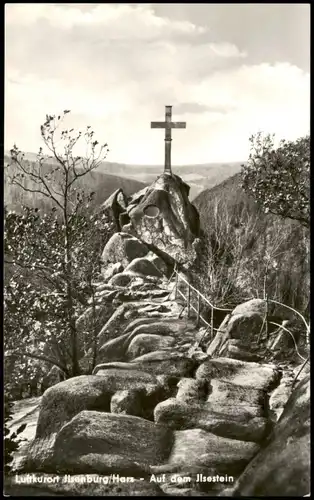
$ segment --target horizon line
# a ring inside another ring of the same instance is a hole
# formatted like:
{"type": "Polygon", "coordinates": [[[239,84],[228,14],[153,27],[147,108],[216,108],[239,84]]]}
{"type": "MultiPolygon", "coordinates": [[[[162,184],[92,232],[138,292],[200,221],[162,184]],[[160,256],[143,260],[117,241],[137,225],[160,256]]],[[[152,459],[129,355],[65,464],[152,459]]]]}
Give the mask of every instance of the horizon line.
{"type": "MultiPolygon", "coordinates": [[[[245,163],[248,160],[217,160],[215,161],[211,161],[199,163],[175,164],[171,165],[171,168],[180,168],[194,166],[201,166],[219,164],[245,163]]],[[[109,160],[105,159],[100,163],[116,163],[116,164],[134,167],[149,167],[164,168],[164,165],[158,164],[133,162],[131,163],[127,163],[123,161],[113,160],[109,160]]],[[[39,153],[30,152],[32,151],[28,151],[23,154],[30,154],[35,156],[39,153]]],[[[4,155],[10,155],[10,150],[4,150],[4,155]]],[[[48,157],[50,159],[50,155],[43,155],[48,157]]]]}

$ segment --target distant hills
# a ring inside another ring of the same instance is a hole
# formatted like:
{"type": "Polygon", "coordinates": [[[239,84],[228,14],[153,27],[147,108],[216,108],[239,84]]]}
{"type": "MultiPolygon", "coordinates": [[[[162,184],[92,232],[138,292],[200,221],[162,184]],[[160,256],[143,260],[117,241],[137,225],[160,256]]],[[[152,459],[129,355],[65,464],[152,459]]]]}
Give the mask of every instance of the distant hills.
{"type": "MultiPolygon", "coordinates": [[[[117,188],[122,188],[125,194],[129,196],[145,187],[145,183],[139,181],[105,173],[99,170],[95,170],[79,180],[81,186],[87,193],[91,192],[95,192],[93,204],[97,206],[101,205],[117,188]]],[[[4,201],[9,210],[18,210],[23,203],[34,207],[39,206],[43,207],[47,205],[47,200],[42,196],[36,193],[26,192],[22,189],[12,185],[8,182],[7,171],[5,168],[4,181],[4,201]]],[[[25,157],[27,162],[31,163],[36,160],[36,155],[28,154],[25,157]]],[[[4,161],[5,167],[10,161],[10,157],[5,154],[4,161]]],[[[34,187],[30,181],[26,179],[23,181],[28,183],[27,187],[30,188],[34,187]]],[[[48,169],[53,167],[53,162],[49,163],[45,164],[48,169]]],[[[56,178],[56,183],[59,181],[56,178]]]]}
{"type": "MultiPolygon", "coordinates": [[[[97,192],[103,201],[118,187],[122,187],[128,195],[141,189],[146,185],[152,183],[161,172],[163,171],[164,167],[159,165],[150,165],[128,164],[104,161],[99,166],[88,181],[93,189],[97,188],[97,192]]],[[[229,163],[213,163],[172,166],[173,172],[181,177],[190,187],[190,200],[192,200],[205,189],[211,188],[229,178],[241,170],[241,162],[231,162],[229,163]]],[[[36,153],[25,153],[25,159],[29,161],[36,161],[36,153]]],[[[6,153],[5,164],[9,159],[9,155],[6,153]]],[[[48,161],[54,163],[52,159],[48,161]]]]}
{"type": "MultiPolygon", "coordinates": [[[[241,162],[235,162],[231,163],[214,163],[177,166],[172,167],[173,172],[181,177],[184,181],[188,183],[190,187],[190,200],[193,200],[200,192],[221,182],[237,173],[241,170],[241,162]]],[[[99,171],[109,174],[114,174],[122,177],[126,177],[149,184],[163,171],[164,166],[150,165],[136,165],[108,162],[104,162],[99,166],[99,171]]]]}

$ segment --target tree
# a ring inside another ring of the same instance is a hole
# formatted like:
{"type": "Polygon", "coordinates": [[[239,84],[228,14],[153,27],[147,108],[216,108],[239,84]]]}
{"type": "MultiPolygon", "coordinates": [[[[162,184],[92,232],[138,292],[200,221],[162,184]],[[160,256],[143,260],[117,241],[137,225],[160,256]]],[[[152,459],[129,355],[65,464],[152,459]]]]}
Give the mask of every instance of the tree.
{"type": "Polygon", "coordinates": [[[310,224],[310,136],[300,138],[295,141],[282,140],[276,149],[274,145],[274,136],[268,134],[264,136],[259,133],[250,138],[250,153],[248,163],[242,166],[242,186],[246,192],[254,196],[255,200],[263,207],[264,211],[300,222],[304,226],[308,228],[310,224]]]}
{"type": "Polygon", "coordinates": [[[84,133],[60,128],[68,111],[67,109],[62,116],[46,116],[46,121],[41,127],[41,135],[45,145],[51,154],[45,156],[41,147],[35,163],[26,162],[24,155],[15,144],[11,151],[11,161],[8,167],[9,181],[25,191],[29,191],[48,200],[53,205],[49,213],[43,213],[36,208],[24,207],[22,215],[11,212],[6,214],[5,223],[5,249],[6,261],[10,268],[10,277],[6,282],[5,296],[6,347],[9,354],[15,356],[18,349],[20,356],[29,357],[57,365],[65,372],[67,377],[80,375],[79,356],[79,336],[76,322],[87,302],[87,294],[97,271],[97,264],[88,261],[83,246],[98,239],[99,249],[107,237],[110,223],[102,213],[90,214],[91,193],[85,193],[79,183],[82,178],[97,168],[108,152],[107,143],[101,146],[94,138],[94,133],[89,126],[84,133]],[[76,147],[81,143],[85,138],[86,155],[80,156],[75,154],[76,147]],[[47,163],[52,161],[54,166],[47,168],[47,163]],[[44,343],[48,343],[50,350],[45,347],[44,343]],[[86,280],[81,279],[86,272],[86,280]],[[22,274],[24,282],[19,278],[22,274]]]}
{"type": "Polygon", "coordinates": [[[17,450],[24,439],[18,436],[25,430],[27,424],[21,424],[16,431],[12,433],[9,427],[8,423],[12,420],[13,407],[13,403],[11,399],[6,396],[4,403],[4,471],[6,475],[12,474],[13,470],[12,462],[14,458],[14,454],[17,450]]]}

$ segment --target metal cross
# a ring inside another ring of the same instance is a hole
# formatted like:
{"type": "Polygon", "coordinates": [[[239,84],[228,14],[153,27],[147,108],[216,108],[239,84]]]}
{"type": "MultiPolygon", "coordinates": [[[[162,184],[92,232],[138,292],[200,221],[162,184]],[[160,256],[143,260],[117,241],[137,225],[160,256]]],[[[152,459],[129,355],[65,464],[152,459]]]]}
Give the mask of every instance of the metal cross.
{"type": "Polygon", "coordinates": [[[165,173],[172,175],[171,168],[171,143],[172,139],[171,134],[171,128],[186,128],[186,122],[171,122],[172,114],[172,106],[165,106],[165,122],[151,122],[151,128],[165,128],[165,165],[164,169],[165,173]]]}

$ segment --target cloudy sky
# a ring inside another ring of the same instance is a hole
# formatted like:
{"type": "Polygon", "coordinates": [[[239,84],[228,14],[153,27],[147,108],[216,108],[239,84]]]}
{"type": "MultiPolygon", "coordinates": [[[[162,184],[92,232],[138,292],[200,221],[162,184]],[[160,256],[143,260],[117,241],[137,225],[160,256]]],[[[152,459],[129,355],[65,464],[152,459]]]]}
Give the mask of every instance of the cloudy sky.
{"type": "Polygon", "coordinates": [[[310,6],[306,4],[40,4],[6,4],[5,25],[5,148],[10,148],[15,141],[23,151],[37,152],[41,142],[39,128],[47,113],[57,114],[64,109],[70,109],[69,124],[81,129],[90,124],[101,142],[108,142],[110,150],[108,160],[127,163],[148,164],[162,164],[164,159],[163,130],[150,130],[150,121],[163,119],[165,104],[173,105],[173,120],[187,121],[187,130],[173,130],[172,164],[183,164],[246,160],[248,153],[248,137],[259,130],[275,133],[280,138],[293,139],[308,133],[310,109],[310,6]]]}

